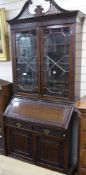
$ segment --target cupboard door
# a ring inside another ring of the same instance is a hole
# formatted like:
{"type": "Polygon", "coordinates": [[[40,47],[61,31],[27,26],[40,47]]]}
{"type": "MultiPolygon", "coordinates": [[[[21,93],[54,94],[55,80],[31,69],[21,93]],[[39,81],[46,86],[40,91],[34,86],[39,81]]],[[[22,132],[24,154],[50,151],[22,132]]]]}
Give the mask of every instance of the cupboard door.
{"type": "Polygon", "coordinates": [[[80,152],[80,164],[81,168],[82,168],[86,169],[86,149],[81,149],[80,152]]]}
{"type": "Polygon", "coordinates": [[[37,85],[37,80],[38,82],[37,77],[37,34],[36,30],[33,30],[29,31],[25,31],[17,32],[16,35],[16,56],[15,54],[16,60],[16,76],[17,90],[20,92],[37,93],[38,88],[37,85]]]}
{"type": "Polygon", "coordinates": [[[83,114],[82,117],[81,123],[81,127],[82,131],[86,132],[86,114],[83,114]]]}
{"type": "MultiPolygon", "coordinates": [[[[55,26],[57,25],[53,26],[50,26],[44,29],[43,30],[43,60],[44,60],[43,64],[44,68],[43,73],[43,77],[44,81],[43,86],[43,94],[53,96],[63,96],[68,98],[69,97],[69,93],[72,92],[72,88],[70,91],[71,86],[69,86],[70,82],[70,70],[71,68],[70,63],[72,60],[71,56],[68,54],[72,53],[70,51],[70,28],[68,27],[55,26]]],[[[72,82],[72,79],[71,80],[72,82]]]]}
{"type": "Polygon", "coordinates": [[[7,144],[7,152],[8,150],[7,154],[12,156],[16,156],[18,157],[27,159],[32,160],[32,137],[31,133],[29,133],[26,131],[21,130],[9,127],[6,128],[7,144]]]}
{"type": "Polygon", "coordinates": [[[46,166],[46,167],[54,169],[59,169],[63,170],[64,168],[64,146],[63,142],[60,141],[59,143],[59,139],[57,142],[54,138],[54,140],[50,138],[44,137],[37,137],[36,144],[37,150],[36,152],[37,156],[36,154],[37,161],[36,159],[37,163],[37,164],[46,166]]]}
{"type": "Polygon", "coordinates": [[[80,144],[81,148],[86,150],[86,132],[81,132],[81,137],[80,135],[81,139],[80,144]]]}

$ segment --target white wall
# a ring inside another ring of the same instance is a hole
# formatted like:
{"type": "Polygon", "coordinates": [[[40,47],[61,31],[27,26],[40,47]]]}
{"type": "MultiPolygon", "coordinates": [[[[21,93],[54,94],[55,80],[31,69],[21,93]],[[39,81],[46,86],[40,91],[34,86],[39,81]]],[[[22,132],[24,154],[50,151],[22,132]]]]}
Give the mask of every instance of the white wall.
{"type": "MultiPolygon", "coordinates": [[[[82,96],[86,95],[86,19],[83,26],[83,35],[81,40],[79,41],[77,39],[77,42],[78,46],[82,39],[82,48],[79,48],[76,55],[76,77],[75,90],[76,98],[80,97],[78,96],[82,96]],[[82,58],[80,62],[80,55],[79,57],[80,49],[82,49],[82,58]],[[81,81],[80,78],[80,70],[81,72],[81,81]]],[[[16,16],[20,11],[24,4],[27,0],[0,0],[0,8],[4,7],[6,11],[6,18],[7,20],[12,18],[16,16]]],[[[57,3],[63,8],[69,10],[80,10],[84,13],[86,13],[86,1],[84,0],[74,0],[76,1],[70,0],[56,0],[57,3]]],[[[9,81],[12,82],[12,71],[11,60],[7,62],[0,62],[0,79],[4,79],[9,81]]],[[[43,7],[47,7],[45,6],[46,2],[47,4],[49,3],[43,0],[33,0],[33,5],[35,9],[35,5],[38,4],[42,5],[43,7]]],[[[8,26],[8,33],[10,36],[10,31],[8,26]]],[[[78,36],[80,34],[79,32],[78,36]]],[[[32,8],[31,10],[33,10],[32,8]]],[[[47,11],[47,8],[46,9],[47,11]]]]}

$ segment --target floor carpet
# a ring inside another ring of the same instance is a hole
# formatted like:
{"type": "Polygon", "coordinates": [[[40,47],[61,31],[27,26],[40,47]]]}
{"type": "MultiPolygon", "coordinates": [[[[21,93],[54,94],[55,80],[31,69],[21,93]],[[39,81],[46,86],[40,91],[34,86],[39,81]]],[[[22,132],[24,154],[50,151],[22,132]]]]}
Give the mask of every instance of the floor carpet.
{"type": "Polygon", "coordinates": [[[63,175],[63,174],[56,172],[43,168],[37,166],[21,161],[11,158],[1,155],[0,156],[0,175],[63,175]]]}

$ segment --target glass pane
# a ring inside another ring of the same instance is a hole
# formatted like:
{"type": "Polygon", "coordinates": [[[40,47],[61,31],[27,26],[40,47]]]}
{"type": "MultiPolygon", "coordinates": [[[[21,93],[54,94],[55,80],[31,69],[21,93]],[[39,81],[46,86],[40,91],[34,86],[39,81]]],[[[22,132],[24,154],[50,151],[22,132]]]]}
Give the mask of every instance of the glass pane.
{"type": "Polygon", "coordinates": [[[37,56],[36,58],[37,52],[36,54],[37,48],[37,35],[35,30],[34,30],[30,32],[24,32],[16,33],[16,55],[17,65],[16,63],[17,71],[17,87],[19,91],[28,92],[35,92],[33,93],[37,92],[37,62],[36,64],[37,56]]]}
{"type": "Polygon", "coordinates": [[[45,28],[43,32],[44,50],[44,93],[47,94],[54,95],[54,96],[58,95],[63,96],[67,96],[68,94],[69,76],[68,78],[69,68],[69,53],[70,35],[70,29],[67,27],[63,28],[56,28],[52,29],[52,28],[46,30],[45,28]]]}

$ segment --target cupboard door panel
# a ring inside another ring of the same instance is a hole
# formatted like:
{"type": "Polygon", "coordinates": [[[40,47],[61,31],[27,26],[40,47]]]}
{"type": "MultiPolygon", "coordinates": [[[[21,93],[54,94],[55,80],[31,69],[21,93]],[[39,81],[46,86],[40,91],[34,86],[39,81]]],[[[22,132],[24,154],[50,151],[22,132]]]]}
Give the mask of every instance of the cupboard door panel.
{"type": "Polygon", "coordinates": [[[58,141],[53,140],[45,137],[41,138],[43,137],[38,137],[37,140],[37,161],[40,165],[40,163],[45,164],[48,166],[63,168],[63,155],[64,157],[63,153],[64,155],[63,143],[58,141]]]}
{"type": "Polygon", "coordinates": [[[7,128],[6,133],[7,131],[8,142],[7,140],[8,154],[10,154],[16,156],[16,155],[20,157],[28,159],[32,159],[32,149],[31,151],[32,147],[32,138],[31,134],[26,131],[18,130],[20,129],[10,128],[11,127],[7,128]]]}
{"type": "Polygon", "coordinates": [[[81,141],[80,142],[81,148],[86,149],[86,132],[81,132],[81,141]]]}
{"type": "Polygon", "coordinates": [[[82,168],[86,168],[86,150],[82,149],[80,151],[80,164],[82,168]]]}

